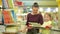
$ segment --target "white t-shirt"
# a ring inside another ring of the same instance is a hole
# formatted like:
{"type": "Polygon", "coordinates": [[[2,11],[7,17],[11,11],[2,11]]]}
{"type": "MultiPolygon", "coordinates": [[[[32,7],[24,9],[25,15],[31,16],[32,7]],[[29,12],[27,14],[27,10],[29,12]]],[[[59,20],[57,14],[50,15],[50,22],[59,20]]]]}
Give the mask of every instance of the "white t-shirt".
{"type": "Polygon", "coordinates": [[[43,25],[40,26],[43,27],[50,26],[52,23],[52,21],[47,21],[49,22],[44,22],[43,25]]]}

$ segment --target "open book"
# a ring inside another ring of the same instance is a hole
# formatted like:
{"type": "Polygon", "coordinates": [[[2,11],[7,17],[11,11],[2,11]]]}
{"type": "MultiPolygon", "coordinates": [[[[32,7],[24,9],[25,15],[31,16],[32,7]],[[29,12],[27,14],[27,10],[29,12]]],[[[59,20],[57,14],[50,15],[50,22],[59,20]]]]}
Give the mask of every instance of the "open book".
{"type": "Polygon", "coordinates": [[[30,26],[37,27],[41,27],[41,24],[34,22],[28,22],[32,25],[30,26]]]}

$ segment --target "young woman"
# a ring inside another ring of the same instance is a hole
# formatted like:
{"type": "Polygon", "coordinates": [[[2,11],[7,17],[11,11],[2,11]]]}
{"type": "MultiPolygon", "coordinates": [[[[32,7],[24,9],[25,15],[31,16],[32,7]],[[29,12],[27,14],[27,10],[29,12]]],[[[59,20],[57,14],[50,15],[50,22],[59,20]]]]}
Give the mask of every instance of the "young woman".
{"type": "Polygon", "coordinates": [[[27,34],[38,34],[39,33],[39,29],[34,27],[34,29],[32,26],[28,26],[31,24],[28,22],[34,22],[42,25],[43,23],[43,19],[42,15],[38,13],[39,6],[38,3],[35,2],[32,7],[32,12],[27,15],[27,23],[26,24],[28,28],[27,34]]]}

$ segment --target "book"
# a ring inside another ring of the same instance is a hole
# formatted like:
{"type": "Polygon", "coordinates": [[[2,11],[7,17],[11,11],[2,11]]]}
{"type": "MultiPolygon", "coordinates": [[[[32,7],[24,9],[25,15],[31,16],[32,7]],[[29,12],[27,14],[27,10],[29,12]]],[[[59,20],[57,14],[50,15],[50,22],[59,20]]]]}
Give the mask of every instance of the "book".
{"type": "Polygon", "coordinates": [[[2,6],[2,0],[0,0],[0,6],[2,6]]]}
{"type": "Polygon", "coordinates": [[[0,10],[0,24],[2,24],[2,10],[0,10]]]}
{"type": "Polygon", "coordinates": [[[6,10],[8,11],[4,10],[3,12],[4,24],[9,24],[14,23],[13,19],[11,15],[11,11],[6,10]]]}
{"type": "Polygon", "coordinates": [[[9,8],[13,8],[13,0],[7,0],[7,1],[9,8]]]}
{"type": "Polygon", "coordinates": [[[8,8],[8,5],[7,0],[2,0],[3,4],[3,8],[8,8]]]}
{"type": "Polygon", "coordinates": [[[0,25],[0,32],[5,32],[5,28],[7,28],[3,25],[0,25]]]}
{"type": "Polygon", "coordinates": [[[28,22],[34,27],[40,27],[42,26],[38,23],[34,22],[28,22]]]}
{"type": "Polygon", "coordinates": [[[18,27],[7,27],[6,30],[6,32],[18,32],[18,27]]]}

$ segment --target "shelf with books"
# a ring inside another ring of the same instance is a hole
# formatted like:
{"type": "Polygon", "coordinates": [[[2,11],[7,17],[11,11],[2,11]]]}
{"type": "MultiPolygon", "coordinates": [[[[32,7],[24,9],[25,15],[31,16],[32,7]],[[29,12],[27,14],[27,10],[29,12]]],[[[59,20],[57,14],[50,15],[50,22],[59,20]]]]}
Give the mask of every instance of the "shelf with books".
{"type": "Polygon", "coordinates": [[[11,24],[15,22],[16,21],[15,16],[14,10],[7,10],[9,9],[5,10],[2,11],[4,20],[4,24],[11,24]]]}
{"type": "Polygon", "coordinates": [[[3,24],[2,19],[2,9],[0,9],[0,25],[3,24]]]}
{"type": "Polygon", "coordinates": [[[13,4],[12,0],[2,0],[3,7],[7,9],[9,8],[13,8],[13,4]]]}
{"type": "Polygon", "coordinates": [[[0,7],[2,7],[2,0],[0,0],[0,7]]]}

